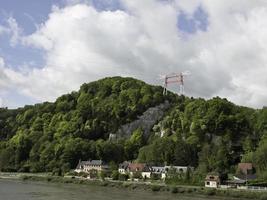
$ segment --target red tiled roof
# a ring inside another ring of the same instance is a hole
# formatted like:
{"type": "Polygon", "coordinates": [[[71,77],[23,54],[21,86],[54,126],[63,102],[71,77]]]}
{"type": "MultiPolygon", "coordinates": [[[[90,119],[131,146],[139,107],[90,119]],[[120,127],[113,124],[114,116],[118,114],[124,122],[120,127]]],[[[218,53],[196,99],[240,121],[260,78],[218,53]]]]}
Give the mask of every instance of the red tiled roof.
{"type": "Polygon", "coordinates": [[[135,172],[133,171],[138,171],[142,172],[146,166],[146,164],[142,163],[130,163],[128,166],[129,171],[135,172]]]}
{"type": "Polygon", "coordinates": [[[238,166],[238,171],[242,172],[243,174],[247,174],[252,172],[253,168],[253,164],[251,163],[239,163],[238,166]]]}

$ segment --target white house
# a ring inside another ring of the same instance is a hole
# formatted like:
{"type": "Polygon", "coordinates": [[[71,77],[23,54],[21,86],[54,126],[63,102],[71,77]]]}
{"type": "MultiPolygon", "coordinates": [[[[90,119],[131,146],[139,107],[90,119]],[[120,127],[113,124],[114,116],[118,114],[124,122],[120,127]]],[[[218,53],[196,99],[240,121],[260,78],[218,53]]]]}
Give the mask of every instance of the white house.
{"type": "Polygon", "coordinates": [[[205,187],[212,188],[218,188],[220,185],[220,177],[217,175],[207,175],[205,179],[205,187]]]}
{"type": "Polygon", "coordinates": [[[118,172],[121,174],[126,174],[128,171],[128,167],[130,163],[131,162],[124,161],[126,162],[124,162],[120,164],[119,165],[118,172]]]}
{"type": "Polygon", "coordinates": [[[166,172],[165,167],[153,166],[151,168],[151,172],[154,174],[156,174],[162,178],[160,179],[165,179],[166,177],[166,172]]]}
{"type": "Polygon", "coordinates": [[[105,171],[109,169],[109,167],[106,163],[101,160],[91,160],[87,161],[79,161],[79,162],[75,170],[74,171],[78,173],[83,172],[89,173],[91,169],[92,170],[101,171],[105,171]]]}

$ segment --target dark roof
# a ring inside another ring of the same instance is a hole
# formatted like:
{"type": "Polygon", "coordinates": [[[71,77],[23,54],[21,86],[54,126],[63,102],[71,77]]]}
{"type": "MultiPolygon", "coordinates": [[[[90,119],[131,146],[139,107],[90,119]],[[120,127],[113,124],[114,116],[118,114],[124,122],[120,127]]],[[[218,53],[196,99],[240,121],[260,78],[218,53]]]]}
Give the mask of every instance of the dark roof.
{"type": "Polygon", "coordinates": [[[218,175],[214,175],[208,174],[205,179],[207,181],[214,181],[219,182],[220,181],[220,177],[218,175]]]}
{"type": "Polygon", "coordinates": [[[120,170],[121,169],[125,169],[125,171],[128,167],[130,163],[131,162],[124,161],[126,162],[124,162],[120,164],[119,165],[120,170]]]}
{"type": "Polygon", "coordinates": [[[165,167],[152,166],[151,168],[152,172],[157,173],[165,173],[166,169],[165,171],[165,167]]]}
{"type": "Polygon", "coordinates": [[[101,160],[90,160],[88,161],[80,161],[77,166],[76,168],[78,169],[79,168],[82,166],[87,165],[91,166],[95,166],[108,165],[106,163],[101,160]]]}
{"type": "Polygon", "coordinates": [[[258,177],[254,174],[250,174],[246,175],[242,174],[239,174],[234,176],[240,180],[253,180],[257,178],[258,177]]]}

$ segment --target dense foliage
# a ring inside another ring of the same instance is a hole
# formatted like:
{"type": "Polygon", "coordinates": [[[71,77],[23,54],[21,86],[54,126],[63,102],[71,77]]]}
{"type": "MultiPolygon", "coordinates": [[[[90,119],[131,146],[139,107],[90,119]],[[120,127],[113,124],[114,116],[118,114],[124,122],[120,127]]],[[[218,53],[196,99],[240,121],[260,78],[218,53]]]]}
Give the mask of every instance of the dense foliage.
{"type": "Polygon", "coordinates": [[[198,174],[204,174],[211,171],[224,172],[235,172],[237,163],[241,161],[254,163],[258,171],[267,176],[267,163],[265,158],[267,154],[267,108],[258,110],[235,105],[227,100],[217,97],[209,100],[189,98],[172,94],[162,97],[162,87],[148,85],[141,81],[130,78],[113,77],[82,85],[79,91],[59,97],[54,103],[44,103],[13,110],[2,108],[0,112],[0,169],[4,171],[52,171],[60,173],[75,167],[79,159],[100,159],[117,164],[125,160],[135,160],[157,164],[189,165],[195,167],[198,174]],[[139,129],[135,130],[130,138],[122,138],[112,142],[108,139],[110,133],[115,133],[121,125],[133,121],[149,108],[164,102],[167,99],[171,104],[171,108],[165,113],[165,117],[152,128],[149,138],[143,137],[143,131],[139,129]]]}
{"type": "Polygon", "coordinates": [[[46,103],[29,106],[15,110],[0,109],[0,166],[1,170],[15,171],[50,171],[67,170],[75,167],[79,159],[102,159],[108,161],[120,162],[127,158],[132,159],[137,156],[138,150],[141,146],[135,143],[138,138],[132,138],[128,140],[115,143],[107,140],[110,133],[115,133],[120,126],[134,120],[150,107],[155,106],[170,98],[171,97],[163,97],[161,87],[148,85],[141,81],[130,78],[112,77],[82,85],[79,91],[59,97],[55,103],[46,103]]]}

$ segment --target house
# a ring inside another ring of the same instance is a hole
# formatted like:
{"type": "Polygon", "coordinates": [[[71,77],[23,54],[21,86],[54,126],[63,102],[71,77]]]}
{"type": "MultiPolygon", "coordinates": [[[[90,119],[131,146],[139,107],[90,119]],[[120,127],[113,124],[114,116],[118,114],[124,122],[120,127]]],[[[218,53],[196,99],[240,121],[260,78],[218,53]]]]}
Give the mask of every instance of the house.
{"type": "Polygon", "coordinates": [[[225,181],[226,185],[223,187],[228,188],[241,188],[245,186],[246,185],[246,181],[244,180],[239,180],[235,179],[233,180],[229,180],[225,181]]]}
{"type": "Polygon", "coordinates": [[[221,183],[219,175],[216,175],[208,174],[205,179],[205,187],[212,188],[218,188],[220,185],[220,181],[221,183]]]}
{"type": "Polygon", "coordinates": [[[247,175],[251,174],[255,174],[255,168],[254,168],[252,163],[239,163],[238,165],[237,172],[238,174],[242,174],[246,175],[247,173],[247,175]]]}
{"type": "Polygon", "coordinates": [[[147,164],[143,163],[130,163],[128,166],[127,171],[131,174],[129,175],[133,176],[137,174],[139,174],[143,177],[141,178],[150,178],[151,176],[151,172],[150,168],[147,164]]]}
{"type": "Polygon", "coordinates": [[[146,167],[148,166],[144,163],[130,163],[128,166],[127,171],[130,172],[142,172],[145,168],[146,167]]]}
{"type": "Polygon", "coordinates": [[[104,162],[101,160],[90,160],[88,161],[79,161],[79,162],[75,170],[74,171],[78,173],[83,172],[89,173],[92,170],[94,170],[98,172],[101,171],[105,171],[109,170],[109,166],[104,162]]]}
{"type": "Polygon", "coordinates": [[[118,172],[121,174],[126,174],[128,171],[128,167],[130,163],[131,162],[125,161],[123,163],[119,164],[118,172]]]}
{"type": "Polygon", "coordinates": [[[255,173],[255,169],[252,163],[239,163],[238,166],[236,175],[233,176],[234,180],[243,181],[247,182],[247,181],[256,179],[257,177],[255,173]]]}
{"type": "Polygon", "coordinates": [[[152,165],[151,170],[152,174],[155,174],[162,179],[165,179],[166,177],[166,171],[165,167],[153,166],[152,165]]]}

